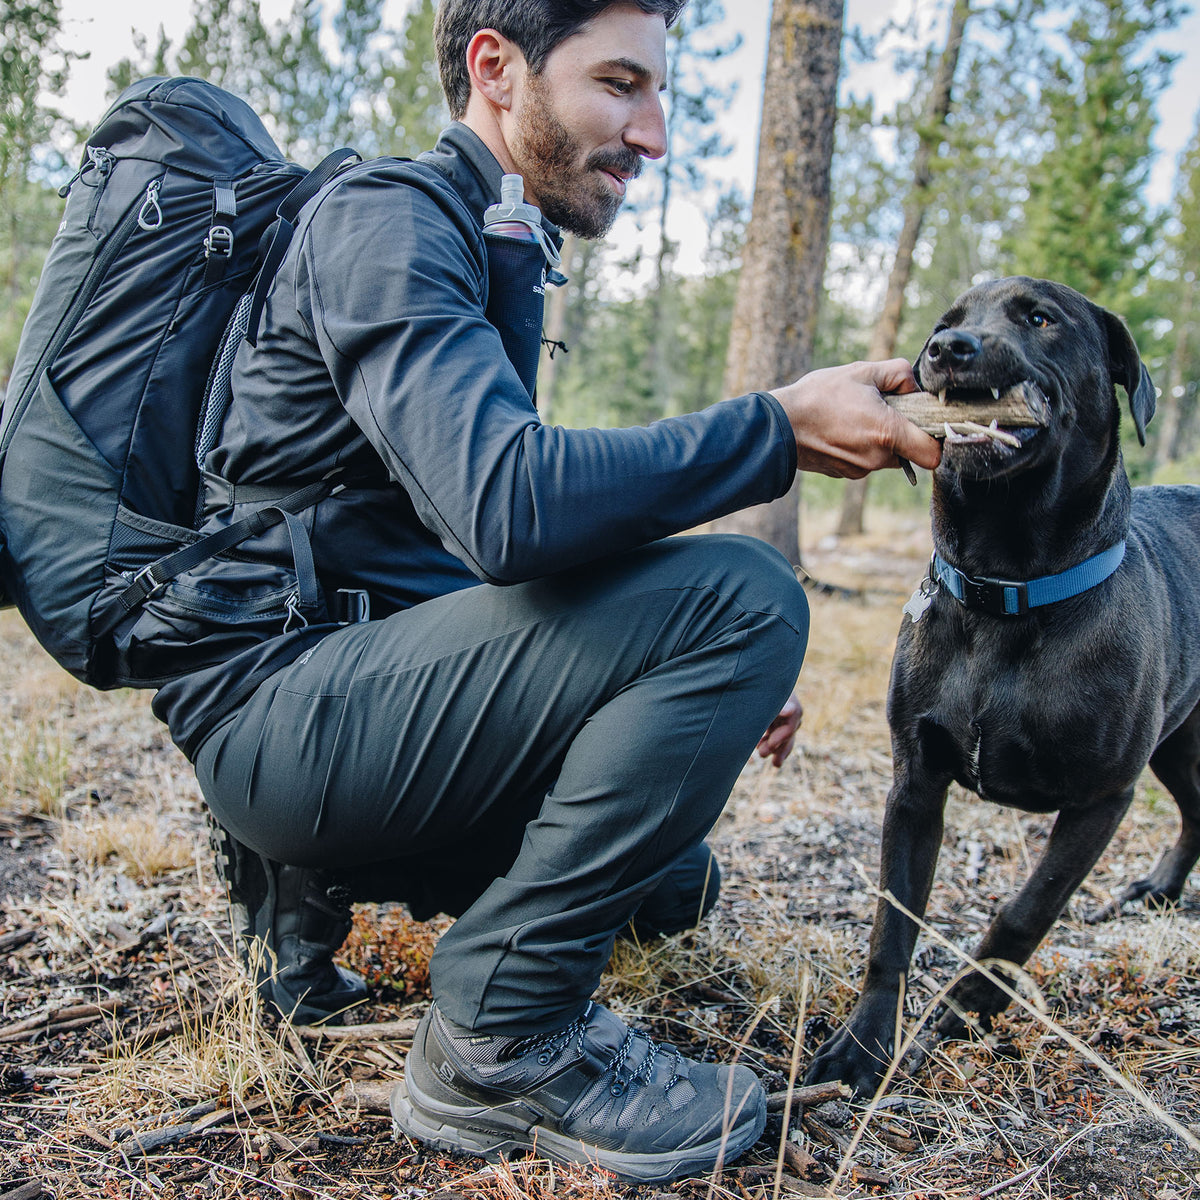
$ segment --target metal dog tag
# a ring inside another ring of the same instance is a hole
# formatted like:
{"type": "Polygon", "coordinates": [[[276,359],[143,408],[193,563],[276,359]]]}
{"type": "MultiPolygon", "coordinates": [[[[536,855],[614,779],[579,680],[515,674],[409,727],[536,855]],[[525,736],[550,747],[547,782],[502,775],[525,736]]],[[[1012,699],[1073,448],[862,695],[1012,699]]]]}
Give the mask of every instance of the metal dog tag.
{"type": "Polygon", "coordinates": [[[926,576],[901,610],[910,617],[912,623],[918,622],[930,606],[933,597],[940,588],[930,578],[926,576]]]}

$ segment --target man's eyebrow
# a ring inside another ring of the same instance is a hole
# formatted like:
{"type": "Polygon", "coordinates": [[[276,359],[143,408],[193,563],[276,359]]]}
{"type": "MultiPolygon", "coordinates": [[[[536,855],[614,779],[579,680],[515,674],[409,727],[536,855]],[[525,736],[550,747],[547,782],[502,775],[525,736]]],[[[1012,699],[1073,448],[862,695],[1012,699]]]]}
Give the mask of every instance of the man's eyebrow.
{"type": "Polygon", "coordinates": [[[634,59],[623,57],[616,57],[596,64],[595,70],[599,72],[624,72],[632,75],[639,80],[647,80],[651,78],[652,73],[649,67],[634,59]]]}

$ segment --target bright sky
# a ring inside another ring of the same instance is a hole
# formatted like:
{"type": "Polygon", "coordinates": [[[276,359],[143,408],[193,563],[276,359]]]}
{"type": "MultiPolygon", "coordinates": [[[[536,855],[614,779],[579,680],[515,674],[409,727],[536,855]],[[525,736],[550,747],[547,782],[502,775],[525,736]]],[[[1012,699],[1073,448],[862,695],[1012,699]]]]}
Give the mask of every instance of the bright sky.
{"type": "MultiPolygon", "coordinates": [[[[65,106],[69,115],[89,124],[105,111],[105,69],[133,51],[132,31],[139,30],[154,44],[159,26],[176,42],[189,25],[191,0],[112,0],[100,7],[95,0],[60,0],[67,46],[90,53],[90,59],[75,63],[65,106]]],[[[714,174],[738,184],[748,197],[752,190],[770,0],[725,0],[727,28],[743,35],[743,46],[722,68],[742,82],[724,121],[735,151],[715,166],[714,174]]],[[[1164,204],[1170,197],[1176,162],[1194,127],[1200,110],[1200,15],[1193,11],[1178,28],[1163,38],[1164,47],[1185,56],[1174,67],[1172,86],[1161,102],[1155,143],[1158,151],[1151,182],[1151,199],[1164,204]]],[[[931,11],[930,0],[847,0],[846,27],[860,26],[868,33],[878,31],[892,14],[902,18],[916,3],[931,11]]],[[[887,94],[889,77],[883,71],[862,69],[844,70],[843,86],[859,96],[874,91],[878,106],[885,109],[898,97],[887,94]]],[[[286,16],[293,0],[260,0],[261,12],[268,23],[286,16]]],[[[389,24],[400,24],[406,0],[389,0],[385,15],[389,24]]],[[[703,234],[696,238],[685,235],[685,245],[703,241],[703,234]]]]}

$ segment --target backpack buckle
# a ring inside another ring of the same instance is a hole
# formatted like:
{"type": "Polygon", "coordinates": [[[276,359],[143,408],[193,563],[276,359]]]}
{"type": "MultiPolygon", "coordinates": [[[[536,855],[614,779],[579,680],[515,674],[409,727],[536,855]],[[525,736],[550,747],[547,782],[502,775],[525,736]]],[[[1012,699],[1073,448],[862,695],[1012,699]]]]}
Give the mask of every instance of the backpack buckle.
{"type": "Polygon", "coordinates": [[[160,566],[161,559],[142,568],[130,577],[127,573],[126,578],[130,578],[130,585],[125,594],[129,598],[130,602],[127,607],[144,602],[165,588],[170,579],[159,579],[155,573],[155,568],[160,566]]]}
{"type": "Polygon", "coordinates": [[[233,231],[226,225],[213,225],[204,240],[205,258],[217,257],[227,259],[232,256],[234,241],[233,231]]]}
{"type": "Polygon", "coordinates": [[[367,591],[360,589],[342,589],[337,590],[339,612],[336,616],[340,626],[368,621],[370,616],[370,597],[367,591]]]}

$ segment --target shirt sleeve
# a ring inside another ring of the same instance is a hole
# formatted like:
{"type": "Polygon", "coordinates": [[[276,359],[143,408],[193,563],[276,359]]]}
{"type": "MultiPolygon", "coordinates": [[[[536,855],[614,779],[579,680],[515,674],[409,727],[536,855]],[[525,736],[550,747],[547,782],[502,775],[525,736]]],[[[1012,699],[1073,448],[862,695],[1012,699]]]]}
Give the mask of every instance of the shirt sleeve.
{"type": "Polygon", "coordinates": [[[407,164],[355,175],[330,191],[305,229],[295,277],[297,306],[312,332],[341,402],[410,497],[420,518],[480,579],[497,584],[521,582],[685,530],[741,508],[775,499],[789,488],[796,466],[795,443],[783,409],[770,394],[755,393],[644,427],[581,430],[544,425],[505,355],[499,335],[484,317],[488,286],[485,243],[471,217],[433,172],[407,164]]]}

